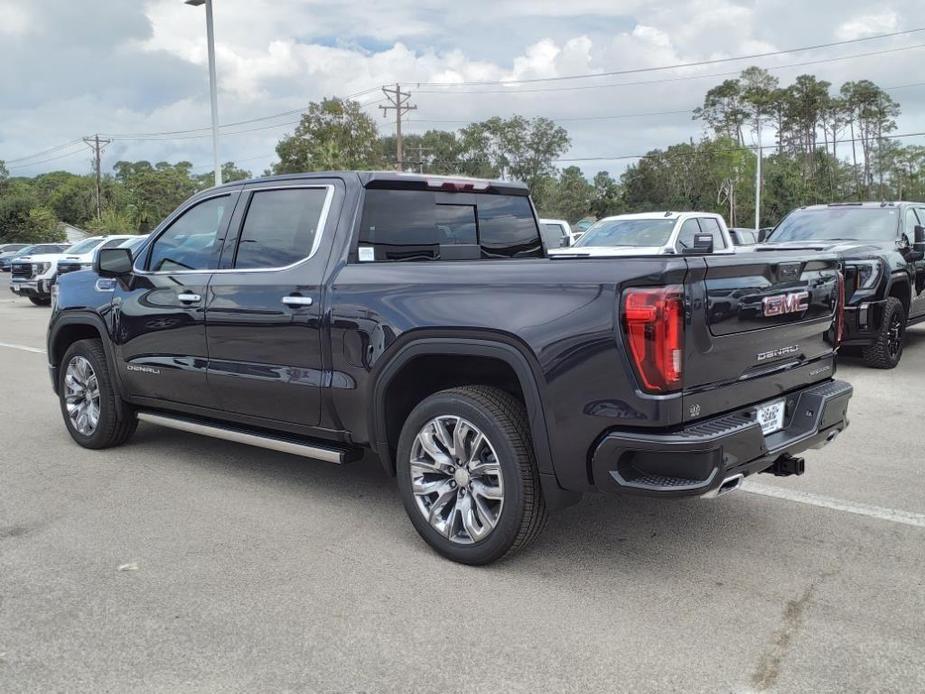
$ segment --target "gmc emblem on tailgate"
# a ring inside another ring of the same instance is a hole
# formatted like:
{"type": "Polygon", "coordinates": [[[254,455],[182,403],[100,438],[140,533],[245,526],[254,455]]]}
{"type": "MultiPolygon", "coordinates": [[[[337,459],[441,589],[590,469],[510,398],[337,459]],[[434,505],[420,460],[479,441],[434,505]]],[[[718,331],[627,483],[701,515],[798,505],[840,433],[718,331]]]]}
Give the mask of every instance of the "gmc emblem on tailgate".
{"type": "Polygon", "coordinates": [[[801,291],[787,294],[765,297],[762,301],[762,308],[764,317],[770,317],[793,313],[803,312],[809,309],[808,301],[809,297],[809,291],[801,291]]]}

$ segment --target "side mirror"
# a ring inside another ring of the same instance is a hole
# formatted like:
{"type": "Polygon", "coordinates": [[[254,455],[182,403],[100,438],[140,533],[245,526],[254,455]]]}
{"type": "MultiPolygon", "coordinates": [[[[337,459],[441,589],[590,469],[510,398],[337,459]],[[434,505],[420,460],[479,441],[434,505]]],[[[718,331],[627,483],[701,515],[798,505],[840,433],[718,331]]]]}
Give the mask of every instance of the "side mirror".
{"type": "Polygon", "coordinates": [[[132,272],[133,266],[133,258],[130,250],[126,248],[107,248],[99,251],[94,262],[94,271],[101,277],[109,277],[114,278],[126,276],[132,272]]]}
{"type": "Polygon", "coordinates": [[[683,248],[683,254],[687,255],[694,254],[698,255],[705,254],[712,254],[714,251],[714,243],[712,234],[706,233],[699,233],[694,235],[694,242],[692,247],[683,248]]]}
{"type": "Polygon", "coordinates": [[[566,248],[571,246],[571,242],[569,237],[567,236],[562,236],[559,244],[560,248],[566,248]]]}
{"type": "Polygon", "coordinates": [[[925,226],[917,225],[914,228],[914,240],[913,249],[917,252],[921,253],[925,256],[925,226]]]}

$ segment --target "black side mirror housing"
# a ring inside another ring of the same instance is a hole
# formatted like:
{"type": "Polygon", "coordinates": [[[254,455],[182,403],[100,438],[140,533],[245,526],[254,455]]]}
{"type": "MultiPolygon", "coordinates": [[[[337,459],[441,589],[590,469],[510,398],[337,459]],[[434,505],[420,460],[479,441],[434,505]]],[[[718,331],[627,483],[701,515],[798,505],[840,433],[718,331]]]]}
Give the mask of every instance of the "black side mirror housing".
{"type": "Polygon", "coordinates": [[[570,240],[568,236],[562,236],[559,244],[560,248],[566,248],[571,246],[570,240]]]}
{"type": "Polygon", "coordinates": [[[688,247],[683,249],[682,253],[686,255],[697,255],[712,254],[714,250],[713,234],[705,233],[699,233],[694,235],[694,242],[692,247],[688,247]]]}
{"type": "Polygon", "coordinates": [[[917,225],[914,228],[914,238],[913,249],[917,252],[925,254],[925,226],[917,225]]]}
{"type": "Polygon", "coordinates": [[[94,264],[94,271],[101,277],[107,277],[114,278],[123,277],[131,274],[133,267],[133,260],[131,252],[128,248],[117,248],[111,248],[101,249],[97,254],[94,264]]]}

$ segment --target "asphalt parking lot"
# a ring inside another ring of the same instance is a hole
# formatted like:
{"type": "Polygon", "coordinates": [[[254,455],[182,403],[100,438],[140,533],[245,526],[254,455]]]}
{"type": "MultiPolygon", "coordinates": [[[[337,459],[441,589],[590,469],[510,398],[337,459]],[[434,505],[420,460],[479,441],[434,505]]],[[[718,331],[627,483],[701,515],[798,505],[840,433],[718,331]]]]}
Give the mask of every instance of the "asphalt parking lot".
{"type": "Polygon", "coordinates": [[[129,445],[104,452],[83,451],[67,435],[48,381],[43,349],[48,310],[13,297],[0,299],[0,365],[2,369],[0,477],[0,692],[89,691],[217,692],[221,691],[400,692],[560,691],[811,692],[925,691],[925,439],[920,428],[925,392],[925,328],[911,329],[902,365],[892,373],[869,370],[853,359],[842,360],[838,374],[855,384],[850,429],[829,448],[807,454],[807,474],[800,478],[758,477],[748,489],[710,501],[661,502],[594,497],[553,516],[545,533],[531,548],[508,561],[485,568],[462,567],[439,558],[420,540],[407,520],[392,483],[376,465],[360,463],[340,467],[141,424],[129,445]]]}

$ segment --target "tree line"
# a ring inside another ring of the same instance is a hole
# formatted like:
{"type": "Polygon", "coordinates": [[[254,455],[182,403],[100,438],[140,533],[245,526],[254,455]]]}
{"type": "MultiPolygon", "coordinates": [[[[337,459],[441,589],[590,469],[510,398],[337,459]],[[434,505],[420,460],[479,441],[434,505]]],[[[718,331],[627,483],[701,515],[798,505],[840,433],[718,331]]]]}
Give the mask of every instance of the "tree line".
{"type": "MultiPolygon", "coordinates": [[[[617,179],[604,170],[589,179],[578,166],[556,166],[571,144],[568,131],[547,117],[494,117],[454,130],[434,130],[405,136],[403,166],[406,171],[522,180],[530,187],[540,215],[570,220],[637,211],[694,209],[722,213],[731,225],[752,224],[758,133],[763,145],[761,225],[773,225],[792,208],[811,203],[866,199],[925,199],[925,146],[905,145],[892,138],[901,106],[883,89],[869,80],[849,81],[834,90],[832,83],[802,74],[786,87],[764,69],[749,66],[738,76],[709,89],[691,117],[704,125],[702,137],[650,151],[627,167],[617,179]]],[[[194,174],[191,162],[120,161],[103,177],[101,215],[97,216],[95,177],[56,171],[32,177],[12,177],[0,161],[0,242],[11,240],[34,241],[54,238],[59,220],[99,233],[146,233],[188,196],[211,185],[212,173],[194,174]]],[[[379,169],[396,167],[396,137],[380,133],[374,120],[355,102],[334,97],[310,104],[293,132],[281,138],[276,147],[277,160],[264,174],[347,169],[379,169]]],[[[223,166],[223,180],[233,181],[253,175],[230,161],[223,166]]]]}

